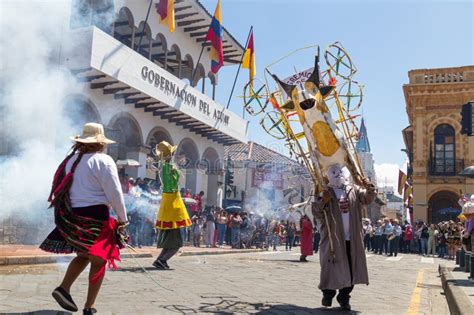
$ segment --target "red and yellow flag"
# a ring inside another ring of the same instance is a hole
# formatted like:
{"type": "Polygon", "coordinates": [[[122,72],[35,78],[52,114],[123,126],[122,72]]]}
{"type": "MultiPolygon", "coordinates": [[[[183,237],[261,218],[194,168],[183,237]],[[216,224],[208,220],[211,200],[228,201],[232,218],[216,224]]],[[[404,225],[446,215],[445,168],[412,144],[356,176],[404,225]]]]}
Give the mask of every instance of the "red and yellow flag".
{"type": "Polygon", "coordinates": [[[223,33],[222,26],[222,20],[220,6],[220,0],[218,2],[206,37],[206,41],[210,41],[211,43],[210,52],[209,57],[211,61],[211,71],[216,74],[222,66],[224,62],[223,51],[222,37],[223,33]]]}
{"type": "Polygon", "coordinates": [[[405,203],[409,198],[412,193],[412,186],[407,183],[405,183],[404,188],[404,190],[403,199],[405,203]]]}
{"type": "Polygon", "coordinates": [[[242,68],[250,69],[249,70],[249,76],[250,88],[252,92],[253,83],[253,79],[256,75],[255,53],[254,46],[253,31],[252,29],[243,59],[242,64],[242,68]]]}
{"type": "Polygon", "coordinates": [[[403,189],[405,184],[407,180],[407,175],[400,170],[399,169],[398,186],[398,191],[399,195],[402,195],[403,193],[403,189]]]}
{"type": "Polygon", "coordinates": [[[162,24],[167,25],[170,32],[174,32],[175,26],[174,2],[174,1],[175,0],[159,0],[159,3],[156,4],[156,9],[159,16],[160,24],[162,24]]]}

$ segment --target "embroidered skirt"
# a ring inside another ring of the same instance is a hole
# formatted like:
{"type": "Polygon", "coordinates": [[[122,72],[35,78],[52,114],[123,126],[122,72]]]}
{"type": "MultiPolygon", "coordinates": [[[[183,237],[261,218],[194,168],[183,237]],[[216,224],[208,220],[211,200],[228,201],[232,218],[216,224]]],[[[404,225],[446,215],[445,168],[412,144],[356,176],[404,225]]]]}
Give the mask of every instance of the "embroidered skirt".
{"type": "Polygon", "coordinates": [[[71,208],[68,211],[66,207],[57,207],[55,210],[55,219],[56,227],[47,237],[40,246],[41,249],[53,253],[71,253],[76,252],[100,257],[115,268],[114,260],[120,260],[116,232],[116,221],[110,216],[108,207],[105,205],[94,205],[89,207],[71,208]]]}

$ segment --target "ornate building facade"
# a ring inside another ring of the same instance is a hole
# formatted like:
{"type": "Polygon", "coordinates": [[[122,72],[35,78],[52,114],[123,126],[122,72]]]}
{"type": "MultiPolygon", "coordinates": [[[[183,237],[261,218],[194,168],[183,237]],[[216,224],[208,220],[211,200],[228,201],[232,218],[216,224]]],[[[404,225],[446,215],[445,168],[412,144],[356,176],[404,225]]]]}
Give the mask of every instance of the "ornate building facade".
{"type": "Polygon", "coordinates": [[[437,222],[448,218],[453,209],[459,208],[458,199],[461,192],[474,192],[474,179],[469,179],[458,175],[465,167],[474,164],[474,137],[461,136],[461,106],[469,101],[474,100],[474,66],[463,66],[465,67],[412,70],[408,72],[409,82],[403,86],[409,125],[402,132],[409,161],[408,174],[413,186],[413,218],[431,222],[437,222]]]}

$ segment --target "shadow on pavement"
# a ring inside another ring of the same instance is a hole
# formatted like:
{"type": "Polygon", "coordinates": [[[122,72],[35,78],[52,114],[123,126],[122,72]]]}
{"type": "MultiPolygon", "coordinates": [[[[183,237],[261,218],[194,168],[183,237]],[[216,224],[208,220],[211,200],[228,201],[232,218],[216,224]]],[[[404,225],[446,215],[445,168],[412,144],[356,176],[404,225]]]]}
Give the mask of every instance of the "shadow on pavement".
{"type": "Polygon", "coordinates": [[[175,270],[173,268],[167,269],[163,269],[163,270],[155,268],[156,267],[145,267],[142,269],[141,267],[121,267],[117,270],[112,271],[115,272],[139,272],[143,273],[143,269],[144,269],[147,271],[155,271],[162,272],[171,271],[175,270]]]}
{"type": "Polygon", "coordinates": [[[0,314],[11,315],[72,315],[73,313],[65,311],[51,310],[40,310],[36,311],[29,312],[13,313],[2,313],[0,314]]]}
{"type": "Polygon", "coordinates": [[[168,311],[184,314],[193,313],[231,314],[240,313],[265,314],[358,314],[361,312],[355,311],[342,311],[339,307],[327,308],[320,307],[318,308],[312,308],[290,304],[266,303],[250,303],[234,299],[220,297],[220,301],[216,303],[208,302],[210,303],[201,303],[201,306],[197,309],[187,307],[183,305],[167,305],[163,307],[168,311]]]}

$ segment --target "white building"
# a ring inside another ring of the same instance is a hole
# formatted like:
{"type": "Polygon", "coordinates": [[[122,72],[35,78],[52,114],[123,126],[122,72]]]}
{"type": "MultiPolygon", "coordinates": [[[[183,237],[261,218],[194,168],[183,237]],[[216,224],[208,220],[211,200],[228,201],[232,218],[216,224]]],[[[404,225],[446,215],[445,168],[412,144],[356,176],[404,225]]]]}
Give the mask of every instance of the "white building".
{"type": "Polygon", "coordinates": [[[243,205],[245,209],[263,214],[264,213],[281,207],[286,208],[291,204],[298,203],[306,199],[313,194],[313,182],[306,168],[294,160],[284,155],[274,151],[254,142],[233,145],[226,148],[226,159],[230,160],[230,169],[233,175],[234,183],[227,187],[227,204],[234,204],[243,205]]]}
{"type": "MultiPolygon", "coordinates": [[[[136,159],[143,167],[125,169],[129,176],[156,179],[157,174],[147,164],[147,158],[155,144],[165,140],[178,146],[177,155],[182,157],[180,165],[183,170],[180,186],[190,189],[194,193],[201,190],[205,191],[205,202],[210,205],[216,202],[218,181],[223,181],[223,163],[225,146],[247,141],[247,121],[225,108],[214,100],[218,77],[211,72],[209,56],[209,43],[205,44],[201,60],[197,63],[212,16],[197,0],[175,0],[176,29],[172,34],[165,25],[160,24],[154,4],[145,23],[149,1],[116,0],[84,1],[76,0],[71,15],[71,28],[61,48],[60,63],[71,70],[83,86],[80,93],[71,95],[66,100],[69,112],[80,113],[83,121],[96,121],[103,124],[109,137],[117,141],[117,145],[110,145],[108,153],[115,159],[136,159]]],[[[225,66],[239,62],[244,47],[224,28],[223,41],[225,66]]]]}

